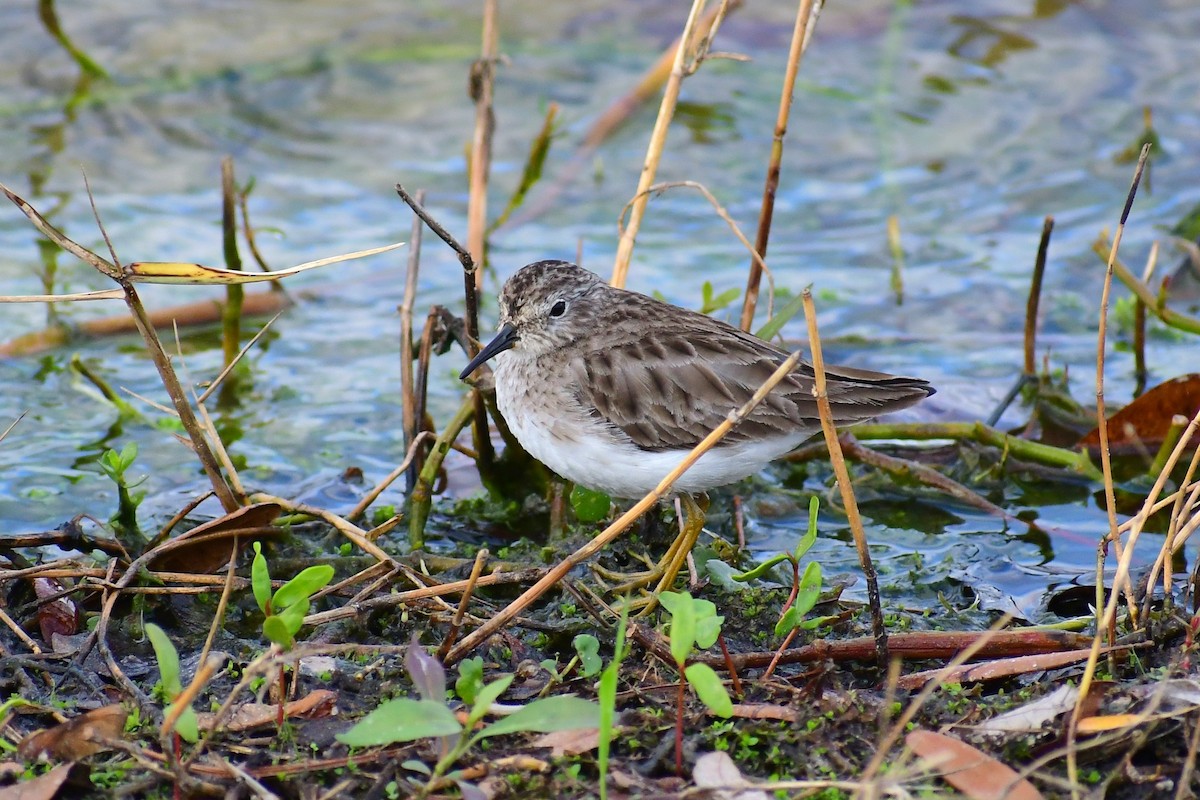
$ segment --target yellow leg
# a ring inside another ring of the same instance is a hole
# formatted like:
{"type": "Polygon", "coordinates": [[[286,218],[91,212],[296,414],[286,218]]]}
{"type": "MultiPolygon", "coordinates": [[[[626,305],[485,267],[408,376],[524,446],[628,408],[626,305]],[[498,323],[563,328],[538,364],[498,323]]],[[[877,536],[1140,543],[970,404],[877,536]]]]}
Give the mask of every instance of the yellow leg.
{"type": "Polygon", "coordinates": [[[652,569],[639,573],[624,575],[594,567],[597,572],[611,579],[624,579],[623,583],[612,589],[612,593],[620,594],[657,584],[652,593],[633,602],[642,607],[638,615],[644,615],[657,606],[657,594],[672,587],[688,555],[694,546],[703,527],[708,503],[706,496],[702,495],[699,502],[690,495],[685,494],[680,497],[683,514],[682,530],[672,543],[665,556],[652,569]]]}

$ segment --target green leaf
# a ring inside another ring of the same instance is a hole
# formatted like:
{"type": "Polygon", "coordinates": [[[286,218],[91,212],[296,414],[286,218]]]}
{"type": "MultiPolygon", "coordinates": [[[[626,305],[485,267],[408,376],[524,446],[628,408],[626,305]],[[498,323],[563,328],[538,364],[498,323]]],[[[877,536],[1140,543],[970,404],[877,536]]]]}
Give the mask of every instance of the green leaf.
{"type": "Polygon", "coordinates": [[[252,563],[252,587],[254,596],[261,611],[266,615],[271,615],[271,581],[267,562],[261,551],[261,543],[256,541],[253,545],[255,556],[252,563]]]}
{"type": "Polygon", "coordinates": [[[483,661],[481,657],[473,657],[462,660],[459,665],[459,675],[455,683],[455,690],[461,700],[468,705],[473,704],[483,684],[483,661]]]}
{"type": "Polygon", "coordinates": [[[293,634],[289,631],[287,623],[278,615],[269,615],[263,622],[263,634],[270,641],[276,644],[283,650],[290,650],[295,643],[293,634]]]}
{"type": "Polygon", "coordinates": [[[606,494],[577,485],[571,490],[570,501],[579,522],[590,523],[600,521],[606,517],[611,506],[611,498],[606,494]]]}
{"type": "Polygon", "coordinates": [[[599,642],[597,638],[589,634],[580,634],[573,638],[573,645],[580,659],[584,677],[590,677],[599,672],[602,666],[602,662],[599,656],[599,642]]]}
{"type": "Polygon", "coordinates": [[[681,670],[693,647],[696,636],[696,617],[693,599],[687,591],[678,593],[662,592],[659,599],[672,615],[670,630],[670,648],[672,656],[681,670]]]}
{"type": "Polygon", "coordinates": [[[794,552],[794,558],[798,561],[812,547],[816,540],[817,532],[817,521],[819,502],[818,496],[814,496],[810,498],[809,509],[809,517],[808,526],[805,534],[801,539],[794,552]]]}
{"type": "Polygon", "coordinates": [[[336,738],[343,743],[355,747],[367,747],[462,733],[462,727],[452,711],[440,702],[401,698],[385,702],[350,729],[336,738]]]}
{"type": "Polygon", "coordinates": [[[622,608],[614,644],[614,653],[612,659],[601,675],[597,692],[600,705],[599,726],[599,743],[597,753],[597,762],[599,769],[599,788],[601,800],[607,800],[607,777],[609,758],[615,711],[615,702],[620,665],[625,653],[625,640],[629,613],[627,603],[622,608]]]}
{"type": "Polygon", "coordinates": [[[165,693],[170,700],[179,695],[182,690],[180,675],[180,666],[178,654],[176,648],[162,629],[154,623],[147,623],[144,628],[152,645],[160,671],[160,679],[165,693]]]}
{"type": "Polygon", "coordinates": [[[714,670],[705,664],[696,663],[688,666],[685,671],[687,680],[694,690],[699,698],[709,710],[721,717],[730,717],[733,712],[732,702],[722,682],[714,670]]]}
{"type": "Polygon", "coordinates": [[[309,611],[310,603],[306,599],[289,606],[275,616],[283,621],[290,636],[293,637],[298,633],[303,624],[303,620],[309,611]]]}
{"type": "MultiPolygon", "coordinates": [[[[198,742],[199,737],[198,718],[193,708],[190,705],[182,711],[176,721],[174,729],[185,742],[192,743],[198,742]]],[[[169,713],[175,704],[171,704],[165,708],[165,713],[169,713]]]]}
{"type": "Polygon", "coordinates": [[[273,609],[284,609],[302,599],[306,600],[323,588],[332,580],[334,573],[333,567],[329,565],[319,565],[306,568],[276,591],[272,599],[273,609]]]}
{"type": "Polygon", "coordinates": [[[775,636],[781,636],[802,625],[807,614],[812,610],[820,596],[821,584],[821,569],[818,562],[810,562],[807,566],[800,582],[794,602],[782,616],[775,626],[775,636]]]}
{"type": "Polygon", "coordinates": [[[714,615],[697,618],[695,626],[695,644],[700,649],[706,649],[712,646],[717,640],[720,635],[724,617],[718,615],[714,615]]]}
{"type": "Polygon", "coordinates": [[[789,560],[788,554],[777,554],[746,572],[732,575],[733,580],[740,582],[746,582],[760,577],[780,563],[789,560]]]}
{"type": "Polygon", "coordinates": [[[754,334],[759,338],[769,340],[776,336],[785,324],[803,308],[803,293],[795,296],[787,303],[754,334]]]}
{"type": "Polygon", "coordinates": [[[499,698],[512,682],[515,676],[511,675],[502,675],[490,683],[485,685],[478,691],[477,695],[470,708],[467,725],[468,729],[473,729],[475,725],[488,711],[492,703],[499,698]]]}
{"type": "Polygon", "coordinates": [[[515,732],[532,732],[547,733],[557,731],[599,727],[600,706],[594,702],[570,695],[558,695],[533,701],[514,713],[500,719],[483,729],[475,738],[483,738],[515,732]]]}

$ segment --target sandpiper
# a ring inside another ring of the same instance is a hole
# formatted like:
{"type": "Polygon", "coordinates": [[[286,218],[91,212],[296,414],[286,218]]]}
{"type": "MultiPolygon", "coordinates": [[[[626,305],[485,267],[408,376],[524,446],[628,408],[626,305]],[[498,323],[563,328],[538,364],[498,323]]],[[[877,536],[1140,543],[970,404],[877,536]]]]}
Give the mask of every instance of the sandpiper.
{"type": "MultiPolygon", "coordinates": [[[[540,261],[521,268],[506,281],[499,296],[499,332],[460,373],[463,380],[489,359],[493,361],[498,406],[515,437],[527,451],[565,479],[620,499],[642,498],[734,409],[743,405],[789,355],[782,349],[714,318],[606,284],[599,276],[566,261],[540,261]]],[[[703,513],[691,496],[750,476],[776,458],[792,450],[820,428],[811,365],[803,361],[756,409],[675,483],[689,523],[654,573],[662,589],[670,586],[703,525],[703,513]]],[[[910,406],[935,392],[925,380],[843,367],[827,367],[827,388],[835,423],[851,423],[910,406]]]]}

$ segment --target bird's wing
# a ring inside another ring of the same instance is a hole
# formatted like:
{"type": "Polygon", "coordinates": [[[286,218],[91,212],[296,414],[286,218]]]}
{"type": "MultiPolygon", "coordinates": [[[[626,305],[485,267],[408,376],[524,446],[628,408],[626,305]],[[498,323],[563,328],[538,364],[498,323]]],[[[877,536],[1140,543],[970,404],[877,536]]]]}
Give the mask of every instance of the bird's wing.
{"type": "MultiPolygon", "coordinates": [[[[702,315],[691,315],[684,321],[673,319],[671,332],[651,332],[639,338],[580,353],[572,361],[570,370],[580,404],[625,433],[635,444],[650,451],[693,447],[724,420],[729,412],[745,404],[788,355],[764,341],[702,315]]],[[[828,371],[828,391],[835,420],[842,422],[856,421],[909,405],[932,392],[924,381],[832,366],[828,371]]],[[[724,445],[817,429],[819,424],[811,366],[804,362],[721,441],[724,445]]]]}

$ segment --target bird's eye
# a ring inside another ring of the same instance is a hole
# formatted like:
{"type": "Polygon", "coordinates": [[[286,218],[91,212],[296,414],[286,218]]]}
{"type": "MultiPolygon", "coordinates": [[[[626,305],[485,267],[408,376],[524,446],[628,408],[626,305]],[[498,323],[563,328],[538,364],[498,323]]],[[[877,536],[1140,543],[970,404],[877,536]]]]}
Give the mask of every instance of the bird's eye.
{"type": "Polygon", "coordinates": [[[562,300],[558,300],[552,307],[549,313],[551,317],[561,317],[567,311],[567,303],[562,300]]]}

